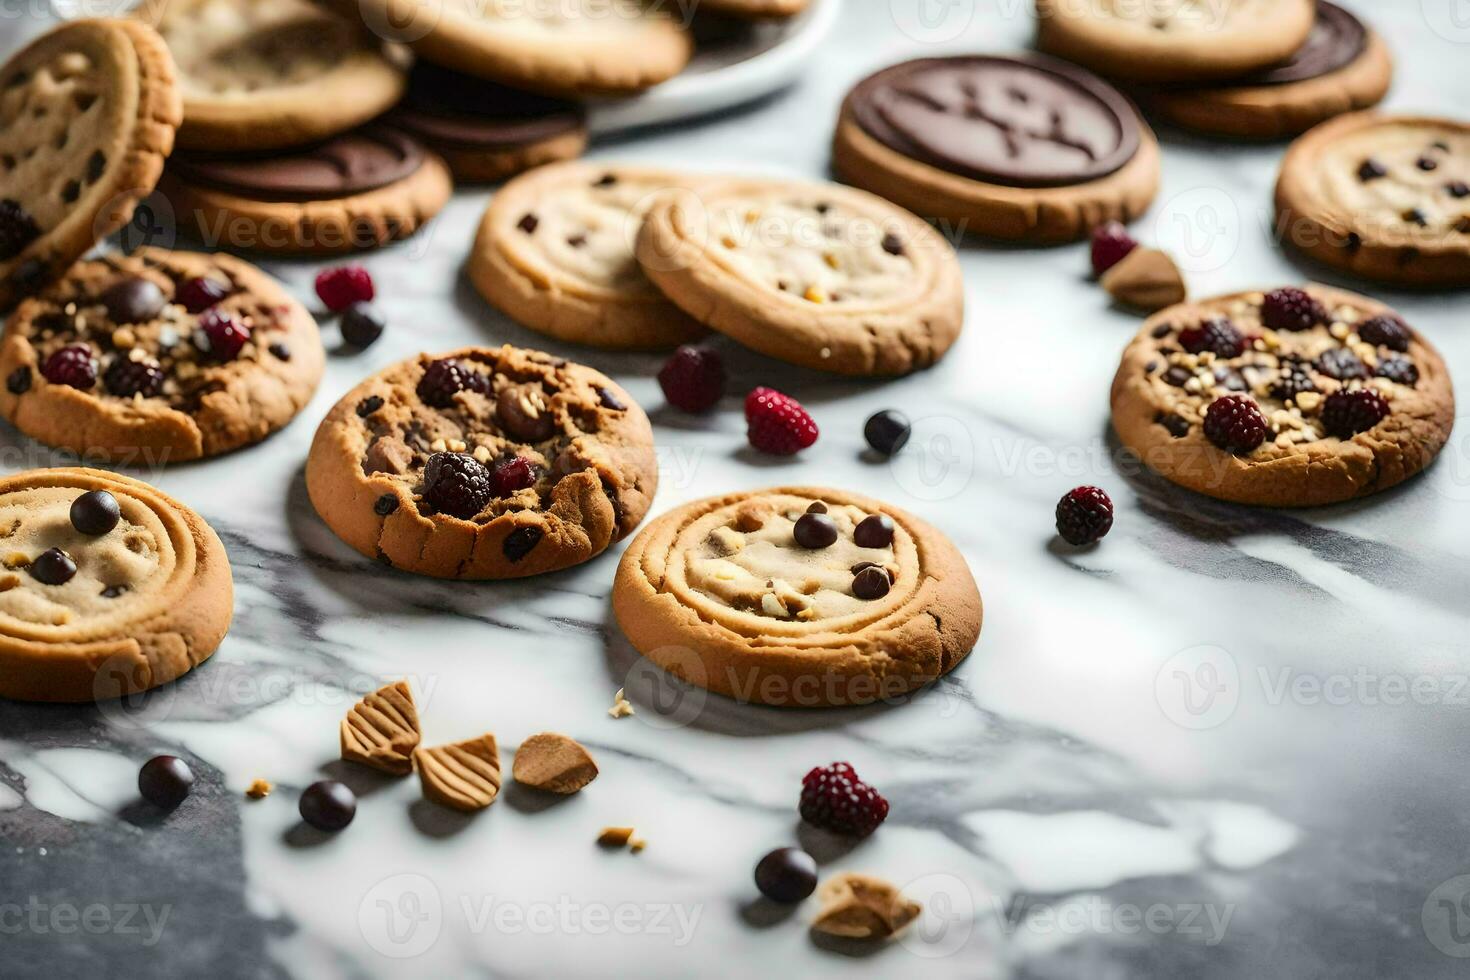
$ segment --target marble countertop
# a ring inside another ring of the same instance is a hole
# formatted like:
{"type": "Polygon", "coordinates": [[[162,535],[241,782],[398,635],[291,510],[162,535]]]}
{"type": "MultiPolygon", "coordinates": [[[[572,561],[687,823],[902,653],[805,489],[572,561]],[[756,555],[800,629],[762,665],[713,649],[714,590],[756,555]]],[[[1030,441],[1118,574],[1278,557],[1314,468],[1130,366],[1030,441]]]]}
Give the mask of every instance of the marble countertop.
{"type": "MultiPolygon", "coordinates": [[[[884,384],[806,374],[722,343],[734,380],[720,413],[698,420],[665,410],[653,376],[661,358],[572,349],[527,332],[485,306],[460,270],[488,190],[467,190],[417,239],[367,256],[392,327],[368,352],[334,352],[317,398],[285,432],[229,458],[145,475],[204,514],[227,543],[238,589],[235,625],[206,667],[138,704],[83,708],[0,703],[0,976],[233,978],[747,976],[776,972],[805,977],[1464,977],[1470,945],[1470,783],[1466,778],[1470,425],[1423,478],[1367,501],[1309,512],[1273,512],[1212,503],[1136,470],[1109,437],[1106,396],[1119,352],[1139,324],[1087,281],[1085,246],[1033,251],[963,243],[969,322],[957,346],[935,370],[884,384]],[[822,712],[768,710],[672,689],[632,653],[609,617],[608,594],[620,547],[581,568],[521,583],[454,584],[407,577],[360,558],[331,536],[307,503],[301,468],[317,419],[360,377],[420,350],[503,342],[542,347],[601,367],[651,410],[662,474],[655,512],[710,494],[801,480],[863,490],[920,514],[949,533],[967,556],[988,606],[979,648],[952,676],[901,704],[822,712]],[[510,788],[490,811],[465,819],[421,801],[416,780],[383,780],[337,762],[337,721],[361,692],[406,675],[418,689],[429,743],[495,731],[505,751],[535,731],[562,730],[589,745],[603,772],[585,792],[552,806],[510,788]],[[830,872],[864,870],[902,884],[930,910],[904,940],[873,951],[817,942],[807,930],[814,903],[786,911],[757,901],[750,870],[767,849],[806,844],[830,872]],[[798,825],[794,807],[802,774],[831,760],[848,760],[893,803],[887,824],[854,848],[798,825]],[[817,447],[788,462],[747,452],[739,396],[758,383],[798,393],[823,429],[817,447]],[[1080,482],[1104,485],[1117,501],[1117,527],[1100,548],[1076,554],[1053,546],[1051,514],[1058,496],[1080,482]],[[200,778],[192,797],[166,817],[136,801],[136,768],[160,751],[184,755],[200,778]],[[324,775],[346,780],[361,794],[356,822],[332,838],[298,825],[298,790],[324,775]],[[912,446],[889,464],[862,455],[862,419],[887,406],[919,419],[912,446]],[[592,839],[607,824],[632,824],[650,843],[641,854],[599,851],[592,839]],[[615,721],[606,712],[616,688],[627,687],[638,714],[615,721]],[[242,795],[256,776],[277,784],[261,802],[242,795]]],[[[875,67],[929,52],[1021,49],[1030,35],[1030,5],[1014,0],[855,0],[801,84],[745,112],[594,146],[592,156],[720,171],[826,176],[833,116],[847,85],[875,67]]],[[[1138,232],[1175,253],[1199,296],[1333,276],[1298,266],[1269,241],[1270,194],[1281,146],[1223,146],[1164,132],[1164,188],[1138,232]]],[[[1462,115],[1470,101],[1470,29],[1454,19],[1454,0],[1387,0],[1363,8],[1400,57],[1391,108],[1462,115]]],[[[1376,291],[1437,342],[1454,371],[1470,371],[1466,297],[1376,291]]],[[[5,428],[0,433],[4,472],[68,461],[5,428]]],[[[316,264],[265,263],[305,298],[316,264]]],[[[7,20],[0,40],[31,29],[7,20]]]]}

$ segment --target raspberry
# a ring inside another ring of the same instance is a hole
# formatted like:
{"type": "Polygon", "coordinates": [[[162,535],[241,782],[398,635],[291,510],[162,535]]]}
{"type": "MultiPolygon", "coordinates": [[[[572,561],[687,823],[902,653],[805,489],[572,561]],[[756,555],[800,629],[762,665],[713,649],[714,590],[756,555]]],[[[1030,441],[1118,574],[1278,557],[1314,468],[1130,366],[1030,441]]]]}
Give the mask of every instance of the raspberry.
{"type": "Polygon", "coordinates": [[[1267,420],[1253,399],[1244,395],[1227,395],[1216,400],[1208,407],[1203,425],[1205,434],[1218,448],[1238,454],[1248,454],[1260,446],[1265,440],[1269,431],[1267,420]]]}
{"type": "Polygon", "coordinates": [[[1229,319],[1222,318],[1214,318],[1198,326],[1181,330],[1179,334],[1179,342],[1188,353],[1197,354],[1207,351],[1214,353],[1218,358],[1235,358],[1245,351],[1245,338],[1229,319]]]}
{"type": "Polygon", "coordinates": [[[228,296],[229,286],[217,280],[207,277],[197,277],[181,283],[175,294],[175,302],[181,305],[191,314],[199,314],[228,296]]]}
{"type": "Polygon", "coordinates": [[[1367,378],[1369,374],[1368,368],[1353,352],[1345,348],[1331,348],[1321,354],[1317,362],[1317,368],[1324,375],[1342,381],[1367,378]]]}
{"type": "Polygon", "coordinates": [[[1324,403],[1321,417],[1328,434],[1343,439],[1347,439],[1372,428],[1390,414],[1389,404],[1378,392],[1367,388],[1340,391],[1328,396],[1324,403]]]}
{"type": "Polygon", "coordinates": [[[97,364],[90,347],[82,344],[74,344],[59,349],[50,355],[42,367],[42,374],[50,383],[65,385],[84,390],[93,389],[97,379],[97,364]]]}
{"type": "Polygon", "coordinates": [[[1112,528],[1114,517],[1113,503],[1106,492],[1095,486],[1082,486],[1071,491],[1060,500],[1056,509],[1056,528],[1061,537],[1073,546],[1082,546],[1094,543],[1104,537],[1112,528]]]}
{"type": "Polygon", "coordinates": [[[745,404],[745,414],[748,426],[747,437],[752,446],[758,450],[775,455],[791,455],[814,444],[819,434],[818,427],[803,407],[794,399],[771,388],[758,387],[748,395],[745,404]]]}
{"type": "Polygon", "coordinates": [[[374,283],[366,269],[357,265],[348,265],[328,269],[318,274],[315,280],[315,289],[322,302],[333,312],[341,312],[354,303],[371,301],[375,295],[374,283]]]}
{"type": "Polygon", "coordinates": [[[870,835],[888,816],[889,804],[875,789],[860,780],[852,766],[843,761],[823,767],[814,768],[804,777],[799,807],[801,818],[810,824],[840,833],[864,837],[870,835]]]}
{"type": "Polygon", "coordinates": [[[1301,361],[1288,361],[1281,364],[1281,374],[1270,390],[1272,397],[1282,401],[1294,400],[1300,394],[1318,391],[1317,385],[1301,361]]]}
{"type": "Polygon", "coordinates": [[[1376,372],[1377,376],[1385,378],[1396,383],[1411,387],[1416,386],[1419,379],[1419,371],[1412,361],[1408,358],[1400,356],[1391,356],[1379,361],[1376,372]]]}
{"type": "Polygon", "coordinates": [[[199,318],[199,325],[194,338],[195,346],[214,361],[227,362],[236,359],[251,336],[251,330],[230,313],[211,309],[204,312],[199,318]]]}
{"type": "Polygon", "coordinates": [[[32,217],[24,207],[15,200],[7,198],[0,201],[0,261],[7,261],[18,255],[33,241],[40,235],[40,230],[32,217]]]}
{"type": "Polygon", "coordinates": [[[686,344],[678,348],[660,370],[657,377],[666,399],[673,406],[689,413],[701,413],[713,409],[725,392],[726,374],[721,356],[716,351],[686,344]]]}
{"type": "Polygon", "coordinates": [[[485,376],[455,359],[445,359],[432,362],[428,365],[416,388],[418,396],[428,406],[438,408],[448,408],[453,404],[455,395],[461,391],[469,390],[487,394],[490,389],[489,381],[485,376]]]}
{"type": "Polygon", "coordinates": [[[439,452],[430,456],[425,466],[423,478],[423,498],[438,511],[465,520],[471,519],[483,509],[492,497],[491,473],[472,456],[464,453],[439,452]]]}
{"type": "Polygon", "coordinates": [[[119,397],[129,398],[139,394],[146,398],[156,396],[161,390],[164,380],[164,374],[158,366],[146,361],[134,361],[124,357],[118,357],[108,368],[104,375],[104,383],[108,392],[119,397]]]}
{"type": "Polygon", "coordinates": [[[1361,339],[1366,343],[1387,348],[1399,352],[1406,352],[1409,348],[1412,333],[1400,318],[1390,315],[1380,315],[1363,322],[1358,326],[1357,331],[1361,339]]]}
{"type": "Polygon", "coordinates": [[[1119,262],[1138,247],[1138,243],[1120,222],[1111,221],[1093,229],[1091,241],[1091,260],[1094,274],[1100,276],[1119,262]]]}
{"type": "Polygon", "coordinates": [[[1284,287],[1265,294],[1261,312],[1262,321],[1267,327],[1278,330],[1297,331],[1307,330],[1325,321],[1329,315],[1322,304],[1303,290],[1295,287],[1284,287]]]}
{"type": "Polygon", "coordinates": [[[522,489],[533,486],[536,481],[536,474],[532,463],[524,457],[516,456],[497,462],[491,474],[495,495],[499,497],[508,496],[522,489]]]}

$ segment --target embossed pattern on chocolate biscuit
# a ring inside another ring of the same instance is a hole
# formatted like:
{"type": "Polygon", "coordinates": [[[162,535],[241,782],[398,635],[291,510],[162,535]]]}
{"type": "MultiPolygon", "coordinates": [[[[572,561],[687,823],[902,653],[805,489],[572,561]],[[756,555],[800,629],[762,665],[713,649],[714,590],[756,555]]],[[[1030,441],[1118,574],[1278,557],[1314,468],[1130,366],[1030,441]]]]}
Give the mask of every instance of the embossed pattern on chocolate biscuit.
{"type": "Polygon", "coordinates": [[[418,715],[411,691],[406,681],[397,681],[365,696],[354,705],[340,725],[341,754],[344,760],[358,762],[391,774],[404,775],[412,770],[412,753],[420,742],[421,734],[418,715]]]}
{"type": "Polygon", "coordinates": [[[487,734],[461,742],[430,748],[419,748],[414,751],[413,758],[419,773],[424,796],[433,801],[460,811],[471,812],[489,807],[497,797],[502,783],[502,775],[495,735],[487,734]]]}

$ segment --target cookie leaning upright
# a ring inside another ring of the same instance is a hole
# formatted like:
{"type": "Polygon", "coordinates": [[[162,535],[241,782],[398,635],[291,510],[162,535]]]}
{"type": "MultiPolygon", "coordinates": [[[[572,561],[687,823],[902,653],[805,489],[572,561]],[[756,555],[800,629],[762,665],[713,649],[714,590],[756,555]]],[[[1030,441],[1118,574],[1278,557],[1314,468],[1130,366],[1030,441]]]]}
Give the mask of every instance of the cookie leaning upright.
{"type": "Polygon", "coordinates": [[[1315,0],[1213,0],[1207,4],[1190,0],[1121,3],[1116,0],[1036,0],[1037,46],[1044,51],[1085,66],[1106,76],[1142,82],[1200,82],[1242,75],[1287,61],[1306,41],[1315,17],[1315,0]]]}
{"type": "Polygon", "coordinates": [[[823,707],[865,703],[907,693],[951,671],[973,648],[981,631],[982,600],[963,556],[941,532],[907,513],[867,497],[831,489],[796,487],[738,493],[689,503],[657,518],[631,542],[619,565],[612,596],[614,614],[635,650],[690,683],[745,701],[799,707],[823,707]]]}
{"type": "Polygon", "coordinates": [[[608,349],[655,349],[675,346],[703,335],[703,328],[658,291],[641,270],[633,254],[637,232],[647,211],[662,194],[690,187],[691,179],[652,169],[576,163],[543,167],[514,179],[494,195],[480,225],[467,265],[469,277],[486,300],[526,327],[563,340],[608,349]]]}
{"type": "Polygon", "coordinates": [[[404,70],[384,56],[384,44],[358,21],[339,17],[305,0],[151,0],[136,7],[130,16],[157,29],[167,43],[177,65],[184,102],[184,122],[177,135],[180,148],[254,152],[304,144],[353,128],[389,109],[404,92],[404,70]]]}
{"type": "Polygon", "coordinates": [[[671,300],[698,321],[761,353],[803,366],[849,375],[882,376],[903,374],[933,365],[953,344],[963,327],[964,287],[955,249],[933,228],[910,213],[867,192],[836,185],[769,180],[710,179],[685,192],[663,196],[650,207],[638,237],[636,255],[645,274],[671,300]]]}
{"type": "Polygon", "coordinates": [[[467,348],[435,357],[425,354],[382,371],[350,391],[321,422],[307,461],[306,484],[316,511],[340,538],[363,554],[408,571],[442,578],[493,579],[522,577],[569,567],[589,560],[632,531],[647,512],[658,480],[649,419],[622,388],[592,369],[544,354],[507,346],[500,348],[467,348]]]}
{"type": "Polygon", "coordinates": [[[0,697],[39,701],[88,702],[144,691],[176,678],[202,663],[217,649],[229,626],[233,610],[232,575],[219,538],[195,512],[143,482],[83,467],[26,471],[0,479],[0,525],[6,529],[3,566],[0,570],[0,697]]]}
{"type": "Polygon", "coordinates": [[[1179,485],[1226,501],[1283,507],[1324,505],[1380,492],[1427,468],[1446,443],[1455,421],[1455,399],[1447,367],[1433,347],[1384,304],[1343,290],[1311,286],[1232,295],[1175,306],[1151,317],[1125,351],[1112,387],[1112,422],[1122,442],[1156,472],[1179,485]]]}
{"type": "Polygon", "coordinates": [[[834,168],[843,179],[963,233],[1042,244],[1076,240],[1104,221],[1129,222],[1143,213],[1155,197],[1160,181],[1160,152],[1155,136],[1128,100],[1108,83],[1075,66],[1046,57],[957,56],[914,60],[883,69],[860,82],[844,100],[834,140],[834,168]]]}
{"type": "Polygon", "coordinates": [[[8,321],[0,350],[0,414],[29,436],[87,457],[135,465],[158,465],[218,455],[259,441],[289,422],[308,403],[322,375],[325,357],[315,321],[304,307],[262,271],[232,256],[141,248],[129,256],[108,255],[75,263],[53,286],[22,303],[8,321]]]}
{"type": "Polygon", "coordinates": [[[0,67],[0,311],[54,279],[99,239],[127,223],[137,203],[154,189],[183,113],[172,60],[160,36],[144,25],[118,20],[84,20],[68,23],[35,40],[0,67]]]}
{"type": "Polygon", "coordinates": [[[1275,192],[1278,236],[1285,242],[1317,260],[1351,274],[1386,283],[1423,287],[1461,287],[1470,285],[1470,124],[1456,120],[1369,113],[1341,117],[1314,128],[1292,144],[1283,160],[1275,192]]]}

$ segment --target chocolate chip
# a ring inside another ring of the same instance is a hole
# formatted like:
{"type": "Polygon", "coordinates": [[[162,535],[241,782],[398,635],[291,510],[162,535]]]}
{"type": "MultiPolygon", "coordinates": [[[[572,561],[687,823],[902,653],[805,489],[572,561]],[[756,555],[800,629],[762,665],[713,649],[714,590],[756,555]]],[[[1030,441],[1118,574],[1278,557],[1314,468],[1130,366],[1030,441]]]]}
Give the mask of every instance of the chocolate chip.
{"type": "Polygon", "coordinates": [[[291,358],[291,353],[288,347],[284,344],[279,342],[274,342],[268,348],[269,352],[280,361],[289,362],[291,358]]]}
{"type": "Polygon", "coordinates": [[[884,251],[891,255],[900,256],[904,254],[904,248],[903,241],[895,234],[891,233],[887,233],[882,240],[881,245],[884,251]]]}
{"type": "Polygon", "coordinates": [[[1179,365],[1172,365],[1162,376],[1163,380],[1168,384],[1175,387],[1183,387],[1193,375],[1191,371],[1179,365]]]}
{"type": "Polygon", "coordinates": [[[527,234],[533,234],[539,226],[539,219],[534,213],[527,213],[519,221],[517,227],[523,232],[527,234]]]}
{"type": "Polygon", "coordinates": [[[1387,170],[1376,159],[1368,158],[1361,165],[1357,173],[1358,178],[1365,183],[1387,176],[1387,170]]]}
{"type": "Polygon", "coordinates": [[[1355,254],[1361,250],[1362,246],[1362,238],[1357,232],[1349,232],[1345,245],[1346,251],[1350,254],[1355,254]]]}
{"type": "Polygon", "coordinates": [[[161,311],[166,303],[166,297],[158,285],[150,280],[139,277],[128,277],[109,286],[99,298],[111,321],[120,324],[136,324],[153,320],[161,311]]]}
{"type": "Polygon", "coordinates": [[[1166,323],[1161,323],[1154,328],[1151,332],[1152,339],[1161,339],[1169,335],[1173,330],[1173,325],[1166,323]]]}
{"type": "Polygon", "coordinates": [[[385,493],[376,500],[374,506],[374,512],[379,516],[385,517],[391,515],[399,509],[400,503],[400,499],[396,494],[390,493],[385,493]]]}
{"type": "Polygon", "coordinates": [[[608,389],[600,387],[596,387],[600,404],[607,409],[618,411],[624,411],[627,407],[621,400],[608,389]]]}
{"type": "Polygon", "coordinates": [[[40,555],[28,566],[31,576],[43,584],[57,586],[67,584],[75,575],[78,569],[75,561],[63,550],[53,547],[40,555]]]}
{"type": "Polygon", "coordinates": [[[1424,212],[1418,208],[1411,208],[1403,213],[1402,217],[1404,221],[1424,228],[1428,223],[1428,219],[1424,212]]]}
{"type": "Polygon", "coordinates": [[[358,416],[365,418],[371,415],[380,409],[384,404],[384,399],[378,395],[373,395],[366,398],[358,404],[356,411],[358,416]]]}
{"type": "Polygon", "coordinates": [[[348,344],[359,349],[364,349],[378,340],[385,328],[386,322],[382,315],[368,302],[355,302],[344,311],[340,326],[341,335],[348,344]]]}
{"type": "Polygon", "coordinates": [[[593,184],[594,187],[607,187],[614,186],[618,181],[616,176],[610,173],[606,173],[593,184]]]}
{"type": "Polygon", "coordinates": [[[1470,184],[1463,181],[1455,181],[1446,185],[1446,189],[1449,194],[1456,199],[1462,199],[1470,196],[1470,184]]]}
{"type": "Polygon", "coordinates": [[[1431,157],[1423,156],[1416,161],[1416,165],[1421,171],[1428,172],[1432,172],[1438,169],[1439,162],[1431,157]]]}
{"type": "Polygon", "coordinates": [[[69,514],[72,525],[79,533],[95,537],[108,534],[116,527],[120,520],[120,509],[116,498],[107,490],[94,490],[82,494],[72,502],[69,514]]]}
{"type": "Polygon", "coordinates": [[[850,573],[855,576],[865,568],[876,567],[881,568],[882,566],[877,563],[870,561],[861,561],[851,566],[850,573]]]}
{"type": "Polygon", "coordinates": [[[125,584],[117,584],[108,586],[101,592],[101,596],[105,598],[116,598],[129,591],[130,587],[125,584]]]}
{"type": "Polygon", "coordinates": [[[796,521],[792,534],[797,544],[806,549],[820,549],[828,547],[836,542],[838,535],[837,525],[832,519],[823,513],[806,513],[796,521]]]}
{"type": "Polygon", "coordinates": [[[496,404],[496,414],[500,425],[510,436],[525,442],[538,442],[549,438],[555,430],[556,424],[541,387],[532,383],[506,387],[498,394],[496,404]]]}
{"type": "Polygon", "coordinates": [[[161,755],[151,759],[141,767],[138,776],[138,787],[141,797],[159,808],[171,810],[177,807],[189,794],[195,778],[190,768],[183,760],[171,755],[161,755]]]}
{"type": "Polygon", "coordinates": [[[17,256],[40,235],[40,229],[24,206],[12,199],[7,198],[0,201],[0,261],[7,261],[17,256]]]}
{"type": "Polygon", "coordinates": [[[567,241],[568,246],[575,249],[579,249],[587,245],[588,239],[585,234],[578,234],[568,238],[567,241]]]}
{"type": "Polygon", "coordinates": [[[1191,428],[1190,423],[1179,415],[1170,413],[1159,417],[1156,421],[1162,426],[1175,438],[1182,438],[1188,434],[1191,428]]]}
{"type": "Polygon", "coordinates": [[[824,215],[829,212],[831,205],[824,202],[818,202],[814,208],[817,214],[824,215]]]}
{"type": "Polygon", "coordinates": [[[884,569],[877,566],[871,566],[860,571],[853,579],[852,588],[853,594],[858,598],[869,601],[881,598],[889,593],[891,586],[891,582],[887,573],[884,569]]]}
{"type": "Polygon", "coordinates": [[[7,377],[6,384],[7,390],[14,395],[19,395],[28,392],[32,386],[33,374],[30,367],[23,366],[16,369],[7,377]]]}
{"type": "Polygon", "coordinates": [[[774,850],[765,855],[756,866],[754,874],[755,882],[760,892],[772,901],[787,904],[793,904],[807,898],[815,889],[818,879],[816,862],[810,854],[796,847],[786,847],[774,850]]]}
{"type": "Polygon", "coordinates": [[[91,155],[88,160],[86,173],[87,181],[92,183],[98,180],[104,171],[106,164],[106,157],[99,149],[91,155]]]}
{"type": "Polygon", "coordinates": [[[854,529],[854,542],[861,548],[886,548],[891,546],[894,535],[894,522],[886,515],[879,514],[867,517],[854,529]]]}
{"type": "Polygon", "coordinates": [[[871,448],[885,456],[892,456],[899,452],[909,440],[911,433],[911,426],[906,416],[895,410],[883,410],[869,417],[864,426],[864,438],[871,448]]]}
{"type": "Polygon", "coordinates": [[[339,831],[351,823],[356,813],[356,798],[351,789],[342,783],[332,780],[322,780],[308,786],[300,798],[298,809],[303,820],[309,825],[317,829],[330,832],[339,831]]]}
{"type": "Polygon", "coordinates": [[[512,531],[504,540],[502,547],[503,553],[507,559],[514,563],[522,559],[533,550],[542,538],[544,533],[541,528],[533,526],[523,526],[512,531]]]}

